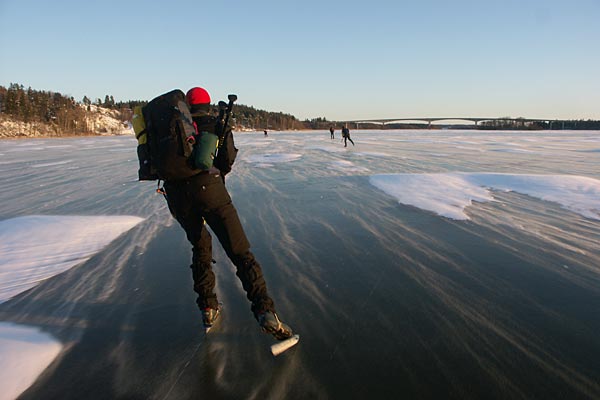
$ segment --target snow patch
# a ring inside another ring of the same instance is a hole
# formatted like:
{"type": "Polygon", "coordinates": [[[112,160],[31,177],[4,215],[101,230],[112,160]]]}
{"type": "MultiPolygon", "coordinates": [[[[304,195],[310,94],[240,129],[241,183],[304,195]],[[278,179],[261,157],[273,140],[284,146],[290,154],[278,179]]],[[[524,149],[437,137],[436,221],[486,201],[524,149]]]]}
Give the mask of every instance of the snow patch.
{"type": "Polygon", "coordinates": [[[370,177],[371,184],[397,199],[400,203],[410,205],[433,212],[448,218],[460,220],[470,219],[463,210],[474,201],[483,202],[494,200],[489,189],[517,192],[544,200],[558,203],[565,208],[589,218],[600,220],[600,180],[581,176],[559,175],[522,175],[491,173],[441,173],[437,174],[397,174],[375,175],[370,177]]]}
{"type": "Polygon", "coordinates": [[[64,271],[88,259],[118,236],[143,220],[142,218],[131,216],[26,216],[0,221],[0,304],[18,294],[35,286],[40,282],[64,271]]]}
{"type": "Polygon", "coordinates": [[[291,154],[268,154],[252,155],[247,157],[247,161],[258,164],[263,165],[271,165],[275,163],[285,163],[295,161],[301,158],[302,154],[289,153],[291,154]]]}
{"type": "Polygon", "coordinates": [[[12,400],[16,398],[32,384],[48,365],[52,362],[62,349],[62,345],[51,336],[36,328],[19,325],[7,322],[0,322],[0,388],[0,400],[12,400]]]}

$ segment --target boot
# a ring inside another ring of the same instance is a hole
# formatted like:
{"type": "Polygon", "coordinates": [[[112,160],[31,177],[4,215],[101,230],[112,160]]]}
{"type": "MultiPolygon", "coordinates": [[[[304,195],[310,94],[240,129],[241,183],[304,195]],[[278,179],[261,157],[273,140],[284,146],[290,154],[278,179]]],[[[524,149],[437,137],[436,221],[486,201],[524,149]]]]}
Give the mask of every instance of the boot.
{"type": "Polygon", "coordinates": [[[207,332],[211,328],[218,318],[220,314],[220,311],[217,307],[216,309],[212,308],[204,308],[202,311],[202,316],[203,322],[205,329],[207,332]]]}
{"type": "Polygon", "coordinates": [[[278,316],[273,312],[268,311],[260,313],[256,316],[260,326],[263,332],[271,334],[278,340],[284,340],[290,338],[293,334],[292,329],[287,325],[279,320],[278,316]]]}

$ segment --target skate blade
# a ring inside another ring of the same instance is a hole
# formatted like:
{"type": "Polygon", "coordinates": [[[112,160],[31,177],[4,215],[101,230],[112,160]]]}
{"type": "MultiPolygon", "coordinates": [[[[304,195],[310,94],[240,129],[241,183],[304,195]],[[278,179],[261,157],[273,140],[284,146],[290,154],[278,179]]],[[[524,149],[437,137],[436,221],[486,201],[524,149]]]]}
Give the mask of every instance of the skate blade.
{"type": "Polygon", "coordinates": [[[272,345],[271,347],[271,351],[274,356],[276,356],[284,352],[295,345],[299,342],[300,336],[296,334],[291,337],[280,342],[272,345]]]}

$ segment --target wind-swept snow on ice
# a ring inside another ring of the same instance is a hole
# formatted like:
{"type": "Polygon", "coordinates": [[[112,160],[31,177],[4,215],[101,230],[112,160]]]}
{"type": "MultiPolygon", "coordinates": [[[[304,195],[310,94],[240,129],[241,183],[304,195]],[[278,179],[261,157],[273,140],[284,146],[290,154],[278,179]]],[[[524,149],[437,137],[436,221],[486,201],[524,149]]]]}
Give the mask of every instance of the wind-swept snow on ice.
{"type": "MultiPolygon", "coordinates": [[[[143,218],[127,216],[24,216],[0,221],[0,303],[5,301],[70,268],[87,260],[122,233],[141,222],[143,218]]],[[[61,350],[62,344],[47,333],[40,332],[39,328],[0,322],[0,388],[0,399],[13,399],[31,384],[61,350]]]]}
{"type": "Polygon", "coordinates": [[[18,294],[33,287],[40,282],[64,271],[84,261],[104,247],[122,233],[130,229],[144,219],[138,217],[122,216],[26,216],[0,221],[0,304],[18,294]]]}
{"type": "Polygon", "coordinates": [[[543,200],[555,202],[570,210],[592,219],[600,219],[600,180],[580,176],[558,175],[526,175],[467,173],[441,173],[437,174],[413,174],[375,175],[370,178],[370,182],[375,186],[398,199],[400,203],[415,206],[422,209],[432,211],[449,218],[458,219],[469,219],[464,209],[474,201],[481,202],[494,200],[490,189],[505,191],[513,191],[529,195],[543,200]]]}

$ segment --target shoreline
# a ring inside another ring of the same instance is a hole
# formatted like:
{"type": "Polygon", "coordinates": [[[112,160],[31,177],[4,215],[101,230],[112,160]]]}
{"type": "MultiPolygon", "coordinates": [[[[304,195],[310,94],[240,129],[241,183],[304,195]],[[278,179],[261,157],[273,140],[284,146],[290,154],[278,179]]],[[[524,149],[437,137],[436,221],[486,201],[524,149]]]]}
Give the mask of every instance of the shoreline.
{"type": "MultiPolygon", "coordinates": [[[[555,133],[560,132],[595,132],[600,130],[588,129],[584,129],[572,130],[568,129],[562,130],[525,130],[499,129],[495,130],[483,129],[467,129],[463,127],[448,128],[440,129],[441,128],[428,129],[355,129],[354,132],[359,132],[378,131],[382,132],[389,131],[421,131],[425,132],[436,131],[453,131],[451,130],[463,131],[467,130],[469,131],[482,133],[503,132],[525,132],[538,133],[551,132],[555,133]]],[[[55,134],[28,135],[20,134],[16,134],[9,136],[4,136],[0,135],[0,140],[50,139],[74,138],[83,137],[101,137],[130,136],[135,139],[134,131],[124,130],[119,133],[77,133],[55,134]]],[[[330,133],[325,129],[304,129],[300,130],[273,130],[268,132],[275,134],[282,132],[291,132],[302,133],[319,132],[330,133]]],[[[237,135],[256,134],[264,135],[262,130],[242,130],[233,132],[237,135]]]]}

